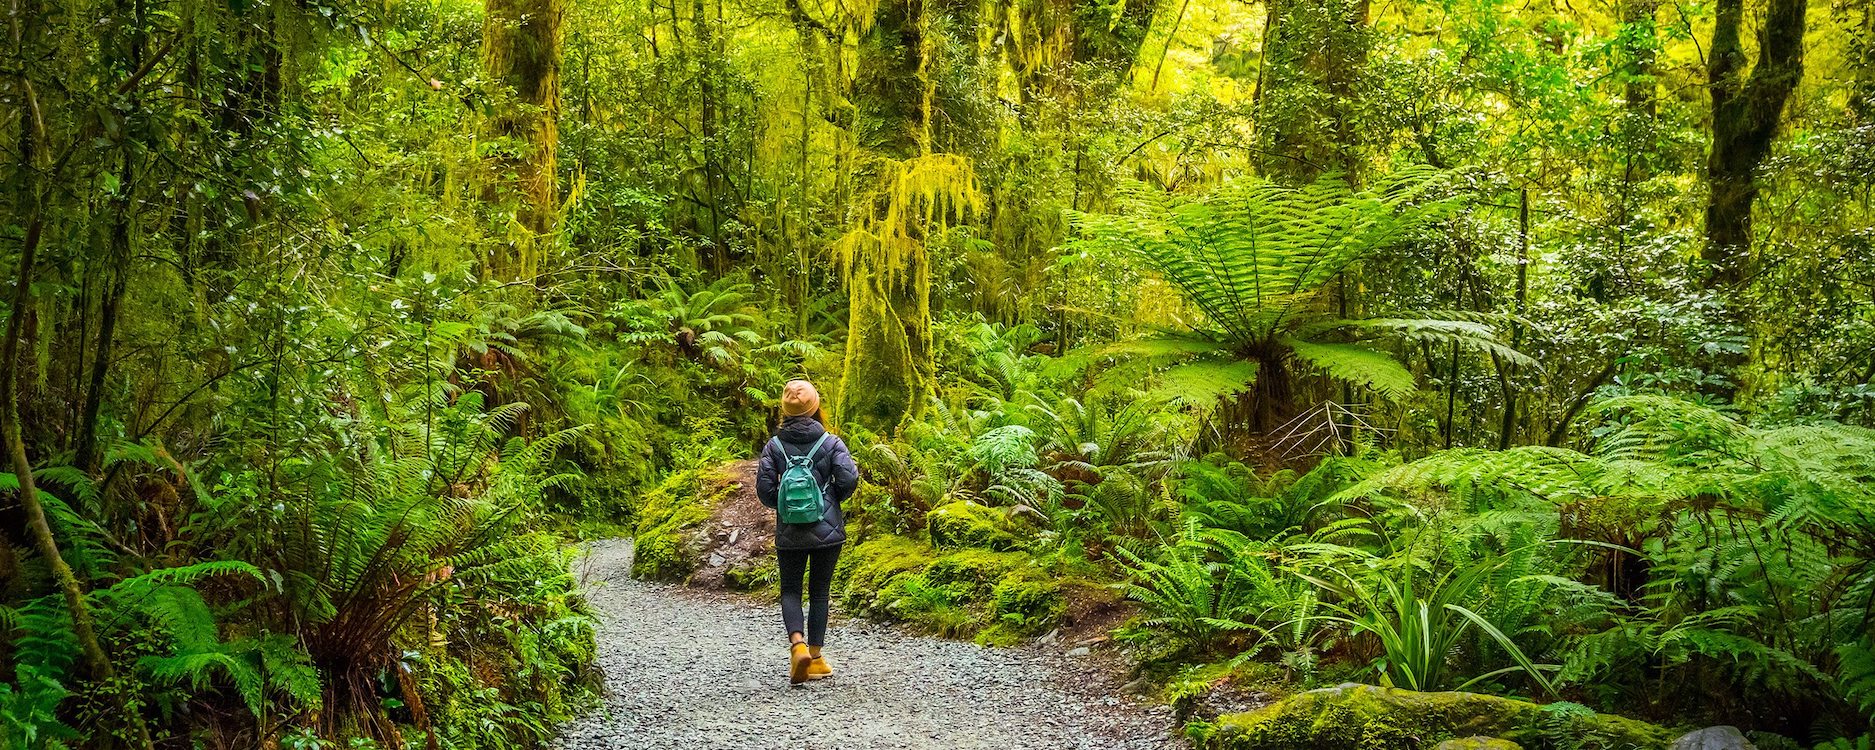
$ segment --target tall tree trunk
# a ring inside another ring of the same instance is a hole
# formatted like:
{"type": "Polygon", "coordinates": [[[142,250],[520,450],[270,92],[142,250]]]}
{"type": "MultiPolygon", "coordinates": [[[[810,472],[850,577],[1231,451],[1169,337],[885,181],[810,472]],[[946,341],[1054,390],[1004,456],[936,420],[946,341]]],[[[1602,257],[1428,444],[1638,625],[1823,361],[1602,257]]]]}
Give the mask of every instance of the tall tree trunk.
{"type": "Polygon", "coordinates": [[[1352,183],[1359,183],[1361,169],[1360,76],[1364,74],[1371,45],[1369,0],[1268,0],[1267,30],[1263,42],[1263,59],[1256,96],[1259,170],[1267,176],[1291,183],[1307,183],[1326,173],[1340,172],[1352,183]]]}
{"type": "Polygon", "coordinates": [[[1731,288],[1749,276],[1753,204],[1760,190],[1754,174],[1770,151],[1786,102],[1801,80],[1807,0],[1770,0],[1759,33],[1758,59],[1747,78],[1745,72],[1746,54],[1740,39],[1744,0],[1719,0],[1708,60],[1709,89],[1712,101],[1712,144],[1707,168],[1710,194],[1706,212],[1706,242],[1702,256],[1708,267],[1707,288],[1731,288]]]}
{"type": "Polygon", "coordinates": [[[868,214],[840,243],[852,245],[846,276],[849,298],[847,354],[838,403],[839,415],[881,430],[895,429],[922,409],[934,381],[931,359],[930,267],[925,245],[938,227],[922,206],[940,191],[906,166],[932,157],[937,139],[931,118],[937,78],[932,54],[938,43],[927,13],[942,13],[945,7],[926,0],[888,0],[880,5],[872,27],[860,40],[852,99],[857,110],[855,140],[872,155],[871,189],[859,210],[868,214]]]}
{"type": "Polygon", "coordinates": [[[716,24],[710,17],[704,0],[693,0],[691,21],[694,46],[691,54],[699,69],[698,131],[702,153],[701,165],[705,195],[701,197],[709,210],[710,266],[713,273],[719,277],[728,273],[729,262],[728,249],[723,238],[722,182],[723,166],[719,160],[724,147],[719,136],[719,94],[716,79],[716,72],[721,63],[716,35],[716,24]]]}
{"type": "Polygon", "coordinates": [[[1623,0],[1620,7],[1621,35],[1624,50],[1623,73],[1627,79],[1624,92],[1625,106],[1630,113],[1650,119],[1657,115],[1656,78],[1657,46],[1656,17],[1659,0],[1623,0]]]}
{"type": "MultiPolygon", "coordinates": [[[[121,686],[113,685],[116,677],[113,665],[98,638],[84,585],[64,560],[50,526],[38,493],[31,463],[27,455],[21,428],[18,382],[21,376],[17,367],[25,319],[30,316],[32,271],[43,230],[43,219],[35,208],[29,221],[20,256],[20,269],[16,278],[12,312],[9,317],[4,344],[0,346],[0,441],[4,441],[9,465],[17,480],[19,502],[26,516],[29,533],[63,595],[72,622],[73,632],[79,642],[88,676],[112,694],[122,705],[121,686]]],[[[149,747],[151,743],[139,713],[127,710],[124,718],[136,734],[140,746],[149,747]]]]}
{"type": "MultiPolygon", "coordinates": [[[[116,701],[121,717],[139,747],[151,748],[152,742],[142,716],[126,703],[109,657],[98,638],[85,587],[63,558],[40,498],[22,434],[19,400],[21,346],[27,320],[32,316],[32,280],[45,225],[43,204],[35,174],[44,167],[38,154],[43,145],[45,121],[33,83],[22,69],[15,94],[19,127],[16,208],[21,211],[26,230],[20,244],[19,266],[4,341],[0,343],[0,438],[18,485],[17,494],[31,538],[65,600],[88,676],[116,701]]],[[[27,60],[37,34],[28,26],[39,22],[39,10],[19,0],[11,4],[11,33],[16,62],[27,60]]]]}
{"type": "Polygon", "coordinates": [[[539,238],[552,232],[557,211],[556,161],[564,15],[564,0],[487,0],[482,55],[483,65],[490,78],[513,93],[512,106],[501,108],[488,124],[489,136],[508,140],[511,148],[504,149],[491,166],[495,173],[487,198],[500,200],[499,187],[511,189],[518,200],[515,213],[517,223],[531,235],[509,244],[507,255],[490,263],[494,277],[517,279],[530,278],[538,271],[539,238]]]}
{"type": "MultiPolygon", "coordinates": [[[[1520,191],[1518,259],[1514,304],[1516,319],[1511,322],[1512,333],[1510,343],[1511,349],[1521,349],[1524,336],[1523,317],[1526,311],[1528,292],[1529,238],[1529,196],[1526,188],[1520,191]]],[[[1493,361],[1497,368],[1503,402],[1503,409],[1498,446],[1499,450],[1508,449],[1514,441],[1517,429],[1519,404],[1518,394],[1511,379],[1517,366],[1493,354],[1493,361]]]]}
{"type": "Polygon", "coordinates": [[[855,124],[857,145],[886,158],[903,161],[915,157],[930,138],[922,104],[926,89],[924,22],[925,0],[887,0],[881,4],[871,27],[860,40],[857,52],[858,69],[853,84],[852,100],[857,110],[855,124]]]}
{"type": "Polygon", "coordinates": [[[105,388],[112,360],[115,331],[130,270],[131,250],[132,201],[129,194],[134,188],[133,158],[127,147],[123,152],[119,183],[122,194],[114,202],[113,217],[109,237],[108,258],[103,270],[109,279],[100,308],[100,319],[93,359],[86,388],[76,437],[74,466],[80,470],[95,475],[99,468],[99,456],[97,430],[105,388]]]}
{"type": "Polygon", "coordinates": [[[1855,62],[1856,77],[1849,104],[1850,111],[1859,123],[1868,124],[1875,121],[1875,2],[1864,2],[1862,6],[1862,20],[1855,46],[1859,53],[1855,62]]]}

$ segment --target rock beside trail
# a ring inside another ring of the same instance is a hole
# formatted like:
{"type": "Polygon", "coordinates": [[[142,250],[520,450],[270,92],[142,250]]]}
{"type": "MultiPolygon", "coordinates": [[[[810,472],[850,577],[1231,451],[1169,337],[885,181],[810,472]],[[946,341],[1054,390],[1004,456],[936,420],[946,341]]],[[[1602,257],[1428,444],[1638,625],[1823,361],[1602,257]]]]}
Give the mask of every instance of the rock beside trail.
{"type": "Polygon", "coordinates": [[[1756,750],[1756,746],[1737,728],[1732,726],[1715,726],[1698,730],[1682,736],[1672,744],[1671,750],[1756,750]]]}
{"type": "Polygon", "coordinates": [[[1338,687],[1304,692],[1254,711],[1224,716],[1199,732],[1202,747],[1211,750],[1362,750],[1373,747],[1394,750],[1432,750],[1448,739],[1477,737],[1502,738],[1523,747],[1548,747],[1561,737],[1587,750],[1662,749],[1671,744],[1673,735],[1657,726],[1617,716],[1598,714],[1576,704],[1559,703],[1547,706],[1508,698],[1461,692],[1419,692],[1347,683],[1338,687]]]}
{"type": "Polygon", "coordinates": [[[701,561],[685,580],[689,585],[714,589],[751,590],[772,582],[776,573],[772,552],[774,539],[773,512],[755,498],[754,489],[757,461],[751,459],[725,465],[709,480],[717,484],[702,494],[713,499],[709,514],[695,529],[696,547],[690,554],[701,561]]]}

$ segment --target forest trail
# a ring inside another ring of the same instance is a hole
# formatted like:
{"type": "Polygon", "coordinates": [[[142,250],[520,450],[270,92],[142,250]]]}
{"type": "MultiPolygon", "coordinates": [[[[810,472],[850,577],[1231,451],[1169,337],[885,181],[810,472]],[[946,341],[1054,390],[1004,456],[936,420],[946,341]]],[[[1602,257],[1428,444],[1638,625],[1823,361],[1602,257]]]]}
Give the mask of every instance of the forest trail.
{"type": "Polygon", "coordinates": [[[750,598],[631,580],[629,539],[593,543],[581,567],[590,602],[601,618],[598,635],[599,663],[606,675],[604,706],[567,726],[556,746],[564,750],[687,750],[703,748],[845,750],[1067,750],[1073,748],[1129,750],[1183,747],[1164,708],[1148,708],[1116,696],[1111,676],[1088,657],[1049,654],[1037,649],[995,649],[906,633],[888,626],[837,618],[830,628],[828,655],[838,674],[794,689],[786,684],[785,657],[774,611],[750,598]]]}

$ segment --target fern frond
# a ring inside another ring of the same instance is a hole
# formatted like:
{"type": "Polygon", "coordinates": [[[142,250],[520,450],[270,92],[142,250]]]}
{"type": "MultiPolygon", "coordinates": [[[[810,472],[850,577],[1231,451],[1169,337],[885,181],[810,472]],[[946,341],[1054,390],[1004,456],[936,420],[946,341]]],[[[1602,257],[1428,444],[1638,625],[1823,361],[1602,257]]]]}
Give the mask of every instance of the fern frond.
{"type": "Polygon", "coordinates": [[[1415,376],[1391,355],[1357,344],[1313,343],[1289,337],[1286,341],[1297,358],[1334,379],[1365,387],[1390,400],[1398,400],[1413,392],[1416,387],[1415,376]]]}

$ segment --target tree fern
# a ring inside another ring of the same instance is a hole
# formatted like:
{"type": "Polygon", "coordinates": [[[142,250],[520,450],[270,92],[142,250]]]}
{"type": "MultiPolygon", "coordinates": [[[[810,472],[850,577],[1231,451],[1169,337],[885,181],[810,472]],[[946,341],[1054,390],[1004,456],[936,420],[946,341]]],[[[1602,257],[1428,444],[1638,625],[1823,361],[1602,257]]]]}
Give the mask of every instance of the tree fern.
{"type": "Polygon", "coordinates": [[[1456,201],[1429,199],[1440,173],[1424,168],[1409,168],[1380,180],[1370,189],[1356,193],[1332,176],[1298,189],[1247,178],[1228,182],[1203,198],[1182,202],[1137,184],[1122,189],[1124,214],[1106,215],[1067,212],[1079,244],[1139,258],[1175,286],[1202,315],[1191,332],[1098,348],[1097,356],[1133,361],[1114,368],[1102,382],[1134,385],[1155,375],[1159,384],[1148,391],[1163,400],[1202,407],[1243,394],[1262,379],[1252,427],[1269,429],[1269,419],[1290,411],[1290,364],[1308,367],[1331,379],[1363,386],[1385,398],[1398,399],[1413,390],[1413,376],[1388,353],[1360,342],[1377,339],[1453,342],[1529,364],[1529,359],[1496,341],[1493,325],[1476,316],[1436,319],[1379,318],[1370,320],[1340,320],[1324,294],[1328,282],[1352,264],[1455,209],[1456,201]]]}

